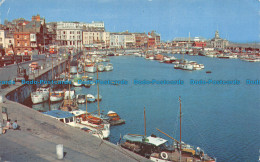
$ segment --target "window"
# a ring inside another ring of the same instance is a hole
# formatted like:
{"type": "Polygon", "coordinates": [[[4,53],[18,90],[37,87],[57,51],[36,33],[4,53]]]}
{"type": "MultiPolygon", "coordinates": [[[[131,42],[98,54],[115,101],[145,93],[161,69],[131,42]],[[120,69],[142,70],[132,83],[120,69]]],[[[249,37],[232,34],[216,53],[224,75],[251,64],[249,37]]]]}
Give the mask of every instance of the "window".
{"type": "Polygon", "coordinates": [[[25,43],[25,46],[27,46],[27,43],[25,43]]]}
{"type": "Polygon", "coordinates": [[[67,118],[65,118],[65,122],[68,123],[69,123],[69,119],[67,118]]]}
{"type": "Polygon", "coordinates": [[[27,36],[25,34],[24,39],[27,39],[27,36]]]}
{"type": "Polygon", "coordinates": [[[2,42],[2,38],[0,38],[0,42],[2,42]]]}

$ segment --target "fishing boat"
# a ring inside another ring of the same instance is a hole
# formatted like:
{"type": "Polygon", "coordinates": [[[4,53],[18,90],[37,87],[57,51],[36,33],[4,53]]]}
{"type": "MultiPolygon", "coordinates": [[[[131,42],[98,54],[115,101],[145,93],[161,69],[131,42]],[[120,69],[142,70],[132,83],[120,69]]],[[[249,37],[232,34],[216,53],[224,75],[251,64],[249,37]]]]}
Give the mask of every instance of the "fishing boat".
{"type": "Polygon", "coordinates": [[[65,92],[63,91],[53,91],[51,92],[50,93],[50,101],[53,102],[58,102],[63,100],[64,98],[65,92]]]}
{"type": "Polygon", "coordinates": [[[77,103],[81,104],[86,103],[86,95],[82,94],[80,94],[76,95],[76,97],[77,103]]]}
{"type": "Polygon", "coordinates": [[[125,124],[125,120],[121,119],[119,115],[115,112],[114,111],[110,111],[107,113],[107,117],[110,119],[108,120],[111,126],[125,124]]]}
{"type": "Polygon", "coordinates": [[[48,100],[49,98],[50,88],[37,88],[36,91],[31,93],[31,99],[33,104],[36,104],[44,102],[48,100]]]}
{"type": "Polygon", "coordinates": [[[157,151],[153,152],[150,157],[150,160],[157,162],[166,162],[185,161],[189,161],[194,162],[192,161],[201,162],[216,162],[216,159],[211,157],[204,153],[204,152],[201,148],[197,147],[196,149],[192,146],[183,142],[182,140],[181,123],[182,116],[181,107],[181,100],[179,97],[180,105],[180,139],[179,141],[173,138],[167,134],[158,129],[157,130],[174,140],[174,142],[173,146],[169,147],[166,147],[157,151]]]}
{"type": "Polygon", "coordinates": [[[87,102],[95,102],[96,98],[93,96],[95,95],[89,94],[86,95],[87,99],[87,102]]]}
{"type": "Polygon", "coordinates": [[[105,71],[112,71],[113,69],[113,64],[112,63],[108,63],[105,67],[105,71]]]}

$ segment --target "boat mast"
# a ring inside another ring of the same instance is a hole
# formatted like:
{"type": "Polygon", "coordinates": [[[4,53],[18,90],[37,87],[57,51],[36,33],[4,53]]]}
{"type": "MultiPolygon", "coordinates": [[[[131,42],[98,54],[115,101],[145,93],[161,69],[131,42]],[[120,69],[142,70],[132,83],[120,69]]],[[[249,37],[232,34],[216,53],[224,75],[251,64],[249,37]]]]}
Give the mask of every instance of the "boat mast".
{"type": "Polygon", "coordinates": [[[144,124],[145,134],[145,138],[146,136],[146,119],[145,106],[144,109],[144,124]]]}
{"type": "Polygon", "coordinates": [[[98,114],[100,117],[100,112],[99,99],[99,87],[98,74],[98,67],[97,69],[97,89],[98,95],[97,95],[98,109],[98,114]]]}
{"type": "Polygon", "coordinates": [[[181,155],[182,157],[181,152],[181,148],[182,150],[181,145],[182,144],[181,137],[181,115],[182,117],[181,108],[181,98],[179,96],[180,108],[180,162],[181,162],[181,155]]]}
{"type": "MultiPolygon", "coordinates": [[[[69,107],[70,105],[70,82],[69,84],[69,107]]],[[[69,81],[70,79],[70,60],[69,62],[69,81]]]]}

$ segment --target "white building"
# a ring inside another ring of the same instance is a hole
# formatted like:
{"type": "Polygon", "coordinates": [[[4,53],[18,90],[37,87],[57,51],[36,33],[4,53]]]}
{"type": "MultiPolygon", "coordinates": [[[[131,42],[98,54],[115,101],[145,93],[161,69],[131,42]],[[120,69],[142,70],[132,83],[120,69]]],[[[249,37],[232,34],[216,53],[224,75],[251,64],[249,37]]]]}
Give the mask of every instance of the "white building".
{"type": "Polygon", "coordinates": [[[109,32],[105,32],[103,29],[95,28],[85,28],[87,29],[83,30],[83,46],[87,46],[92,45],[99,48],[107,48],[109,46],[110,40],[110,34],[109,32]]]}
{"type": "Polygon", "coordinates": [[[13,36],[9,35],[9,37],[7,33],[5,30],[0,30],[0,48],[4,48],[6,53],[11,53],[12,55],[13,51],[12,50],[11,45],[14,45],[14,40],[13,36]]]}
{"type": "Polygon", "coordinates": [[[91,40],[100,40],[100,38],[99,33],[94,33],[94,35],[89,35],[86,37],[94,37],[88,41],[86,39],[84,43],[82,38],[83,34],[83,29],[87,27],[95,28],[104,29],[104,22],[94,22],[94,21],[91,23],[73,22],[57,22],[56,39],[59,45],[69,47],[76,47],[81,48],[83,44],[88,43],[92,43],[91,40]]]}
{"type": "Polygon", "coordinates": [[[5,30],[0,30],[0,48],[4,48],[5,46],[5,37],[6,33],[5,35],[5,30]]]}
{"type": "Polygon", "coordinates": [[[110,36],[110,48],[126,48],[126,40],[125,42],[126,37],[125,35],[118,33],[111,33],[110,36]]]}

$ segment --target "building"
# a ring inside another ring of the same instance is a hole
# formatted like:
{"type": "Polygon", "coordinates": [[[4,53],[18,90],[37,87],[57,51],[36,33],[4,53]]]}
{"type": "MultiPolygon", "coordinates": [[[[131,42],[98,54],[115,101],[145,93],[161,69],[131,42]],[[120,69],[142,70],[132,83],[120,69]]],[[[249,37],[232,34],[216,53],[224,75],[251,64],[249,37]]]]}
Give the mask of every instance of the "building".
{"type": "Polygon", "coordinates": [[[150,36],[148,32],[148,45],[147,43],[149,49],[150,48],[155,48],[156,44],[156,38],[151,36],[151,34],[150,36]]]}
{"type": "Polygon", "coordinates": [[[194,42],[192,46],[195,47],[201,47],[202,48],[207,46],[207,43],[205,42],[197,41],[195,42],[194,42]]]}
{"type": "Polygon", "coordinates": [[[28,51],[32,51],[30,39],[30,32],[15,32],[14,35],[14,49],[16,54],[28,53],[28,51]]]}
{"type": "Polygon", "coordinates": [[[78,22],[57,22],[56,37],[57,44],[61,46],[68,47],[82,47],[82,35],[83,25],[78,22]]]}
{"type": "Polygon", "coordinates": [[[160,45],[161,41],[160,34],[159,34],[154,31],[152,31],[147,34],[154,38],[155,42],[155,45],[156,47],[160,45]]]}
{"type": "Polygon", "coordinates": [[[145,48],[146,47],[147,49],[148,40],[148,36],[144,33],[134,33],[135,37],[135,42],[136,40],[135,44],[136,48],[145,48]]]}
{"type": "Polygon", "coordinates": [[[173,46],[188,47],[194,46],[194,43],[197,42],[205,42],[208,40],[202,37],[177,37],[175,38],[174,38],[172,42],[173,44],[173,46]]]}
{"type": "Polygon", "coordinates": [[[215,32],[215,37],[209,41],[210,46],[214,48],[222,48],[222,49],[227,47],[229,43],[227,40],[220,38],[218,30],[215,32]]]}
{"type": "Polygon", "coordinates": [[[120,48],[118,49],[126,48],[125,35],[120,33],[110,33],[110,48],[120,48]]]}
{"type": "Polygon", "coordinates": [[[88,49],[92,47],[94,47],[100,49],[108,48],[110,44],[110,33],[105,31],[104,30],[103,28],[85,27],[83,29],[83,46],[87,48],[88,49]]]}
{"type": "Polygon", "coordinates": [[[57,23],[55,22],[49,22],[51,23],[46,23],[47,33],[47,37],[46,44],[47,44],[51,45],[56,44],[56,39],[57,35],[56,37],[57,23]]]}
{"type": "Polygon", "coordinates": [[[5,30],[0,30],[0,48],[4,48],[5,46],[5,37],[6,33],[5,35],[5,30]]]}
{"type": "Polygon", "coordinates": [[[47,37],[47,32],[46,25],[41,23],[46,21],[43,19],[45,18],[39,18],[39,15],[35,16],[32,17],[32,21],[29,22],[25,21],[21,24],[20,22],[17,26],[16,32],[15,30],[14,35],[14,48],[16,53],[19,54],[25,54],[32,53],[33,50],[38,50],[39,53],[43,53],[41,52],[45,51],[45,46],[48,38],[47,37]]]}
{"type": "Polygon", "coordinates": [[[128,48],[133,48],[137,45],[134,44],[136,44],[135,35],[131,33],[130,33],[127,31],[121,34],[125,35],[125,47],[128,48]]]}

